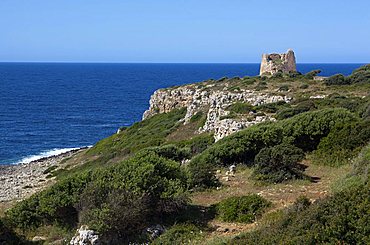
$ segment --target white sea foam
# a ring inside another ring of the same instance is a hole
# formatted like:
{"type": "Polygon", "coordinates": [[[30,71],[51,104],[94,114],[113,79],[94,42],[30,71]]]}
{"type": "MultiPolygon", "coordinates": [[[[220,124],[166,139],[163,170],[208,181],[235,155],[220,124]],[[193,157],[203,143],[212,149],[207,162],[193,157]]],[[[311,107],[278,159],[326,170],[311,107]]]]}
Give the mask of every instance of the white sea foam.
{"type": "MultiPolygon", "coordinates": [[[[83,147],[79,147],[77,148],[62,148],[60,149],[56,148],[46,151],[41,152],[35,155],[28,156],[23,158],[15,164],[26,164],[43,158],[55,156],[75,150],[81,149],[83,147]]],[[[87,146],[90,147],[92,146],[87,146]]]]}

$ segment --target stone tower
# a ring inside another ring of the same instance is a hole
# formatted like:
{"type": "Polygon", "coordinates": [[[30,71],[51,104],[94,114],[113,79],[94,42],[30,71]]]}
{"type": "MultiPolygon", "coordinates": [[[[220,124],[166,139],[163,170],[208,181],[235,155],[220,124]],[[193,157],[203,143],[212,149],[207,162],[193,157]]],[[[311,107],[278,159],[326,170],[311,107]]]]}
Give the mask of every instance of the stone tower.
{"type": "Polygon", "coordinates": [[[287,73],[292,72],[296,72],[296,62],[295,55],[293,50],[289,49],[287,53],[279,54],[274,53],[272,54],[263,54],[262,56],[262,60],[260,68],[260,75],[273,75],[278,72],[287,73]]]}

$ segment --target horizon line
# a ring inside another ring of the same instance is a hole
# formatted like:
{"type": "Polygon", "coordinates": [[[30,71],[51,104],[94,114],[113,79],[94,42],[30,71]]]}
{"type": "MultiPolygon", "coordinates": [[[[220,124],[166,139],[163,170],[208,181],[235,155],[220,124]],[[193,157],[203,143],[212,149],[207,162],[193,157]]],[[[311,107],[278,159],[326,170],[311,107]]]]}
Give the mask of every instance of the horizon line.
{"type": "MultiPolygon", "coordinates": [[[[260,64],[260,62],[116,62],[94,61],[0,61],[0,64],[9,63],[24,63],[45,64],[97,64],[260,64]]],[[[298,62],[295,64],[370,64],[370,62],[298,62]]]]}

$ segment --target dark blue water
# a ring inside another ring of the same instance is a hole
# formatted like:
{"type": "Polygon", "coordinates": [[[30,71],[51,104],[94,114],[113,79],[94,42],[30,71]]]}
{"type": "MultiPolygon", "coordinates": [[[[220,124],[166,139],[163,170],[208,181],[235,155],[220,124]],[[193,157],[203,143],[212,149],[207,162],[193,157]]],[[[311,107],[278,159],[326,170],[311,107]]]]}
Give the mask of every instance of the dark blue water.
{"type": "MultiPolygon", "coordinates": [[[[0,63],[0,164],[5,164],[25,162],[40,156],[47,156],[65,149],[92,145],[99,140],[112,134],[121,126],[126,126],[140,120],[143,112],[147,109],[150,96],[156,89],[200,81],[212,78],[216,79],[226,76],[231,77],[236,76],[257,75],[259,70],[259,64],[77,64],[35,63],[0,63]]],[[[316,69],[322,69],[324,76],[338,73],[349,74],[353,69],[358,68],[361,64],[299,64],[298,69],[302,72],[306,72],[316,69]]]]}

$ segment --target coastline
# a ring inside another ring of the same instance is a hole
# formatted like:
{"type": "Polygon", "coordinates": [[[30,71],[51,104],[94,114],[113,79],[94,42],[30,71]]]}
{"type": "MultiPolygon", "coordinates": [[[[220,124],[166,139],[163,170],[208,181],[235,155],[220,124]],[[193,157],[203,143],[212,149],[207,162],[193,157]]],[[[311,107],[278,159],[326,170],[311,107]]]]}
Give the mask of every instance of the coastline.
{"type": "Polygon", "coordinates": [[[27,163],[23,163],[15,165],[0,165],[0,203],[16,201],[22,200],[43,189],[54,182],[55,177],[48,177],[49,173],[48,169],[53,168],[57,168],[62,161],[89,148],[90,147],[81,147],[83,148],[76,149],[56,155],[42,158],[27,163]]]}

